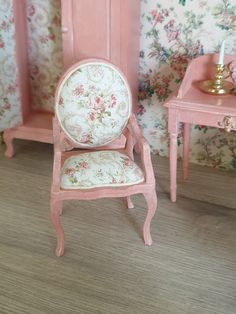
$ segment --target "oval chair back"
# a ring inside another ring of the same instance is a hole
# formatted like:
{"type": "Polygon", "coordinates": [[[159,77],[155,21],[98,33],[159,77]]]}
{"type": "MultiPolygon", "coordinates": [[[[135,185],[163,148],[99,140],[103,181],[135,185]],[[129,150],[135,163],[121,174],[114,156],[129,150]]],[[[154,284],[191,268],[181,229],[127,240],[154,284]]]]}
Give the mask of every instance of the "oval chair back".
{"type": "Polygon", "coordinates": [[[107,62],[90,59],[76,64],[66,72],[59,83],[56,93],[55,102],[55,110],[57,118],[63,130],[70,140],[80,146],[85,147],[97,147],[107,145],[119,137],[126,126],[130,116],[132,108],[131,92],[127,80],[118,68],[107,62]]]}

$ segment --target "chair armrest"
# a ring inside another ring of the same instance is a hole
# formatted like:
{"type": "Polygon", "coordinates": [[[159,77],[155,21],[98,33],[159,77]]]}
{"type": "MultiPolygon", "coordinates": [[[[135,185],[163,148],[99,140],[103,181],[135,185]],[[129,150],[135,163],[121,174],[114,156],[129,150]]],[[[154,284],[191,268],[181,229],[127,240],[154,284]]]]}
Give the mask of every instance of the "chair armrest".
{"type": "Polygon", "coordinates": [[[143,135],[141,131],[136,118],[134,114],[132,114],[130,118],[127,126],[130,132],[136,141],[136,144],[138,144],[138,149],[141,156],[141,160],[143,168],[145,173],[146,181],[147,183],[151,183],[155,182],[155,178],[154,174],[153,169],[151,158],[150,148],[149,144],[143,135]]]}

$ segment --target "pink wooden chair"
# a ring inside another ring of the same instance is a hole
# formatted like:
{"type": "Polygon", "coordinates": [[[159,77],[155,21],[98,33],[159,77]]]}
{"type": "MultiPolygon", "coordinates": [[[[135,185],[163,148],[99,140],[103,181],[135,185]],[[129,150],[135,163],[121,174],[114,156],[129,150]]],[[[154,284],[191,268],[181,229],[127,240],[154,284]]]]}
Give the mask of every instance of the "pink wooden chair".
{"type": "Polygon", "coordinates": [[[156,210],[157,202],[155,187],[155,179],[151,161],[149,145],[141,133],[135,117],[131,112],[132,108],[131,93],[126,79],[119,69],[113,65],[102,60],[89,59],[78,63],[71,67],[62,77],[57,88],[55,98],[55,117],[53,122],[54,152],[53,175],[51,193],[51,218],[56,231],[57,239],[56,255],[61,256],[64,252],[64,234],[60,219],[60,215],[62,211],[63,201],[72,199],[87,200],[97,199],[105,197],[126,197],[128,209],[133,207],[130,195],[142,193],[146,200],[148,207],[147,215],[143,227],[144,244],[151,245],[150,224],[156,210]],[[125,145],[123,150],[111,149],[111,144],[122,136],[125,138],[125,145]],[[136,142],[141,154],[142,168],[134,162],[133,149],[136,142]]]}

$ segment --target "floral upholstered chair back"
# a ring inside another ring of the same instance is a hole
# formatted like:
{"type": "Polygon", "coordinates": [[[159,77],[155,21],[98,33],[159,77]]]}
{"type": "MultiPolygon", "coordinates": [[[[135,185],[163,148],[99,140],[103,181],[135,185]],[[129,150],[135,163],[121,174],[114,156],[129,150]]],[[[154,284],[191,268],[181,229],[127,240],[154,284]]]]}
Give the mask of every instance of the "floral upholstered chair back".
{"type": "Polygon", "coordinates": [[[109,63],[101,61],[87,60],[83,63],[77,64],[69,73],[67,72],[60,82],[56,94],[55,110],[57,118],[65,134],[76,144],[83,147],[96,147],[103,146],[111,142],[120,136],[127,123],[130,116],[132,105],[130,89],[126,80],[118,69],[109,63]]]}

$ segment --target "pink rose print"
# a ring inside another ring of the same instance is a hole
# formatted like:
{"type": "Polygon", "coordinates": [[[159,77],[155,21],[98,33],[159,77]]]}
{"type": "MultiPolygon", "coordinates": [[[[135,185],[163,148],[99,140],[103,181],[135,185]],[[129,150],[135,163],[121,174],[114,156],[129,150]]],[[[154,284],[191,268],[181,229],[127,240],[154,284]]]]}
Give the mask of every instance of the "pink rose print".
{"type": "Polygon", "coordinates": [[[55,34],[49,34],[48,36],[48,40],[49,39],[53,41],[57,38],[56,37],[55,34]]]}
{"type": "Polygon", "coordinates": [[[91,143],[92,137],[92,135],[87,133],[84,133],[82,136],[80,141],[82,142],[80,143],[86,143],[84,144],[88,143],[91,143]]]}
{"type": "Polygon", "coordinates": [[[28,14],[29,16],[33,16],[35,13],[35,7],[32,5],[28,7],[28,14]]]}
{"type": "Polygon", "coordinates": [[[96,116],[94,112],[90,112],[88,115],[88,119],[92,121],[94,121],[96,118],[96,116]]]}
{"type": "Polygon", "coordinates": [[[154,25],[153,26],[155,27],[157,23],[161,23],[165,20],[163,19],[169,15],[168,10],[164,9],[160,10],[162,11],[153,10],[150,12],[152,13],[150,13],[154,22],[154,25]]]}
{"type": "Polygon", "coordinates": [[[16,86],[14,85],[9,85],[7,89],[7,93],[10,94],[14,94],[16,89],[16,86]]]}
{"type": "Polygon", "coordinates": [[[186,56],[177,55],[172,58],[171,61],[170,65],[173,70],[177,73],[179,78],[182,80],[185,74],[186,69],[188,64],[188,60],[186,56]]]}
{"type": "Polygon", "coordinates": [[[69,176],[73,176],[75,174],[76,170],[73,168],[66,168],[65,170],[65,174],[69,176]]]}
{"type": "Polygon", "coordinates": [[[152,10],[151,13],[152,16],[155,22],[154,24],[156,25],[157,23],[161,23],[163,20],[163,16],[160,14],[161,13],[156,10],[152,10]]]}
{"type": "Polygon", "coordinates": [[[117,181],[113,176],[112,178],[112,182],[113,184],[117,183],[117,181]]]}
{"type": "Polygon", "coordinates": [[[137,109],[137,115],[143,115],[146,111],[143,105],[139,104],[138,108],[137,109]]]}
{"type": "Polygon", "coordinates": [[[87,162],[84,161],[80,163],[80,167],[84,169],[88,169],[89,166],[87,162]]]}
{"type": "Polygon", "coordinates": [[[5,111],[10,110],[12,106],[10,102],[9,104],[8,98],[5,98],[3,99],[4,103],[1,107],[0,105],[0,116],[3,116],[5,113],[5,111]]]}
{"type": "Polygon", "coordinates": [[[43,44],[47,43],[47,37],[45,36],[40,36],[39,39],[39,41],[43,44]]]}
{"type": "Polygon", "coordinates": [[[75,96],[79,96],[83,94],[84,90],[84,89],[83,85],[80,85],[74,89],[73,92],[73,93],[75,96]]]}
{"type": "Polygon", "coordinates": [[[8,99],[9,98],[5,98],[3,99],[4,101],[3,109],[8,110],[10,110],[12,106],[9,102],[8,99]]]}
{"type": "Polygon", "coordinates": [[[11,108],[11,104],[8,102],[4,104],[3,109],[8,110],[12,109],[11,108]]]}
{"type": "Polygon", "coordinates": [[[91,85],[90,84],[89,89],[91,92],[96,90],[96,87],[93,85],[91,85]]]}
{"type": "Polygon", "coordinates": [[[112,94],[111,97],[111,102],[108,107],[111,108],[113,108],[116,104],[117,99],[116,99],[115,95],[112,94]]]}
{"type": "Polygon", "coordinates": [[[102,110],[104,107],[104,103],[103,99],[99,96],[96,96],[95,101],[93,107],[95,110],[102,110]]]}
{"type": "Polygon", "coordinates": [[[64,104],[64,100],[62,96],[60,96],[59,100],[59,104],[60,106],[64,104]]]}
{"type": "Polygon", "coordinates": [[[1,28],[0,26],[1,30],[2,30],[6,32],[9,28],[9,24],[5,21],[4,20],[1,24],[1,28]]]}
{"type": "Polygon", "coordinates": [[[177,28],[174,24],[175,22],[173,19],[169,21],[164,27],[165,30],[167,34],[168,41],[170,42],[174,40],[178,39],[180,32],[181,25],[179,24],[177,28]]]}

